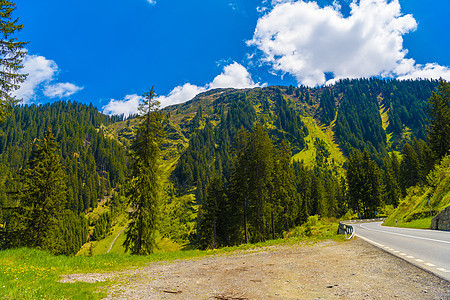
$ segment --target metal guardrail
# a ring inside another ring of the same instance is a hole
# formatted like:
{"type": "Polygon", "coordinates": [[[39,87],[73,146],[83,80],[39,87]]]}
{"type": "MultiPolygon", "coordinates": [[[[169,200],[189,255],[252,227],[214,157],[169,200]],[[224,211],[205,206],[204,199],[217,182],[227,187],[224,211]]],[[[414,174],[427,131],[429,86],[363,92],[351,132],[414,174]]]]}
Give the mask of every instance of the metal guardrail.
{"type": "Polygon", "coordinates": [[[339,224],[338,230],[337,234],[345,234],[346,238],[350,239],[354,237],[355,231],[352,225],[351,224],[363,223],[376,222],[383,221],[386,219],[384,218],[375,218],[373,219],[360,219],[354,220],[340,221],[339,224]],[[349,236],[349,237],[346,236],[350,235],[349,236]]]}
{"type": "Polygon", "coordinates": [[[341,234],[345,234],[346,239],[350,239],[353,238],[354,234],[354,229],[352,225],[344,224],[343,222],[339,222],[338,232],[336,233],[341,234]],[[349,237],[347,236],[350,235],[349,237]]]}

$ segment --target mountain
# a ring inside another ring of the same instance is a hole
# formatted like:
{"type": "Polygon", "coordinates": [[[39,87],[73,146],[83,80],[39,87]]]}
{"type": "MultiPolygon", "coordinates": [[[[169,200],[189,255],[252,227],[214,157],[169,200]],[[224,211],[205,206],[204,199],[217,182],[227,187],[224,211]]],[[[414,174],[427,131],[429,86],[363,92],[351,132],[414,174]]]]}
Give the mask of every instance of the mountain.
{"type": "MultiPolygon", "coordinates": [[[[198,95],[190,101],[165,108],[167,135],[162,146],[164,183],[160,234],[161,240],[168,239],[183,244],[197,241],[198,213],[205,203],[212,178],[221,178],[226,189],[230,183],[237,146],[236,137],[241,129],[252,132],[256,123],[261,124],[276,149],[281,149],[282,141],[289,141],[291,154],[296,215],[292,224],[301,224],[310,215],[318,214],[329,217],[339,217],[347,212],[345,169],[347,165],[347,159],[355,149],[368,152],[381,169],[385,169],[389,153],[400,153],[408,143],[413,145],[413,150],[425,156],[424,144],[416,139],[426,139],[427,113],[427,102],[439,82],[426,80],[405,81],[373,79],[340,80],[334,85],[315,88],[277,86],[248,89],[214,89],[198,95]]],[[[65,253],[75,253],[86,241],[113,240],[112,231],[118,238],[126,224],[124,216],[126,207],[122,186],[126,175],[126,152],[138,120],[105,116],[91,105],[62,101],[44,105],[18,106],[0,129],[4,132],[0,137],[0,165],[3,170],[0,183],[0,205],[4,208],[15,205],[9,193],[21,187],[12,179],[21,167],[25,167],[31,152],[31,142],[36,138],[40,138],[47,127],[51,126],[61,149],[62,164],[68,177],[67,209],[73,213],[60,232],[68,237],[65,253]]],[[[9,216],[2,209],[2,225],[9,216]]],[[[104,244],[105,251],[113,246],[104,244]]]]}
{"type": "Polygon", "coordinates": [[[260,122],[277,143],[284,139],[289,140],[295,158],[302,159],[312,167],[316,162],[315,156],[317,145],[322,143],[332,155],[330,157],[338,167],[342,167],[345,159],[355,148],[361,151],[368,150],[380,166],[389,151],[401,151],[405,143],[415,138],[426,139],[426,111],[428,99],[437,86],[438,81],[420,80],[408,81],[369,79],[358,79],[354,80],[343,80],[331,86],[316,88],[280,86],[239,90],[225,89],[212,90],[197,96],[191,101],[166,108],[172,124],[179,135],[190,140],[188,149],[180,151],[180,158],[174,171],[172,179],[180,187],[193,187],[198,179],[207,180],[215,170],[221,169],[226,178],[229,172],[225,166],[228,162],[233,139],[240,127],[250,130],[255,122],[260,122]]]}
{"type": "MultiPolygon", "coordinates": [[[[62,101],[43,105],[19,106],[15,107],[12,113],[0,127],[3,134],[0,137],[0,167],[2,171],[0,178],[0,207],[5,208],[0,211],[1,224],[4,224],[9,217],[9,212],[7,208],[16,206],[16,201],[12,193],[22,188],[15,179],[20,168],[27,168],[27,162],[31,154],[31,144],[37,138],[41,138],[45,130],[49,127],[53,130],[59,149],[64,172],[67,177],[66,183],[67,189],[66,209],[71,212],[63,223],[61,230],[61,235],[66,236],[63,252],[67,254],[76,253],[87,240],[87,233],[88,219],[84,217],[101,205],[113,206],[111,195],[114,188],[120,187],[125,182],[126,164],[126,149],[118,141],[105,136],[103,128],[124,119],[117,117],[111,117],[101,114],[96,108],[79,103],[62,101]]],[[[95,227],[96,218],[88,224],[95,227]]],[[[4,242],[0,238],[0,246],[4,242]]]]}

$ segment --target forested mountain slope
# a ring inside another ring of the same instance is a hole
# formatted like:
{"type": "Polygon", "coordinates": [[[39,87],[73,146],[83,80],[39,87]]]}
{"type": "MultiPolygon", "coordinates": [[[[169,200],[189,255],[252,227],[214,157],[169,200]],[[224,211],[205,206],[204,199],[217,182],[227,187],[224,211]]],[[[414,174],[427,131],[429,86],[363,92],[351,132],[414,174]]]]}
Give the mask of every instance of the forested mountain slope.
{"type": "MultiPolygon", "coordinates": [[[[336,143],[346,157],[355,149],[369,151],[380,166],[388,152],[394,150],[401,151],[405,142],[414,138],[425,139],[427,101],[437,85],[437,81],[422,80],[408,81],[368,79],[357,80],[343,80],[331,86],[318,88],[296,87],[271,87],[242,90],[224,89],[208,91],[183,104],[169,107],[165,109],[173,123],[190,142],[188,149],[179,152],[181,156],[172,178],[179,187],[191,187],[198,183],[198,178],[204,184],[213,173],[220,170],[226,178],[230,172],[225,165],[229,160],[232,142],[239,128],[251,129],[256,121],[261,123],[276,142],[286,139],[290,142],[294,154],[309,150],[316,145],[325,144],[328,154],[331,143],[336,143]],[[328,138],[321,134],[310,135],[307,124],[311,128],[319,127],[323,133],[327,133],[328,138]],[[315,121],[308,121],[311,116],[315,121]]],[[[311,157],[312,162],[316,163],[315,157],[311,157]]]]}
{"type": "MultiPolygon", "coordinates": [[[[87,238],[87,220],[85,214],[95,209],[105,196],[111,195],[112,189],[121,185],[125,181],[126,163],[126,149],[114,139],[108,138],[104,135],[102,128],[123,119],[118,117],[110,117],[99,113],[96,108],[79,103],[62,101],[43,105],[19,106],[15,107],[12,113],[0,127],[3,133],[0,137],[0,164],[2,171],[0,185],[0,204],[1,208],[15,207],[14,192],[21,189],[21,184],[13,179],[18,177],[17,171],[22,168],[27,168],[27,163],[31,154],[31,144],[37,138],[42,138],[45,130],[50,127],[59,145],[61,160],[66,177],[67,195],[65,208],[72,213],[65,217],[64,228],[59,228],[67,243],[63,252],[76,253],[87,238]]],[[[8,210],[4,209],[0,216],[3,224],[8,215],[8,210]]],[[[103,222],[104,217],[97,221],[103,222]]]]}
{"type": "MultiPolygon", "coordinates": [[[[280,199],[290,194],[291,202],[269,202],[261,206],[268,222],[258,225],[265,236],[269,231],[278,236],[288,227],[303,223],[312,214],[338,218],[348,211],[345,173],[346,159],[354,150],[367,151],[380,168],[386,168],[386,161],[390,161],[389,168],[398,168],[396,158],[388,157],[389,152],[402,150],[407,142],[414,146],[405,148],[426,157],[423,143],[413,140],[426,138],[427,101],[439,82],[426,80],[404,81],[371,79],[341,80],[334,85],[316,88],[279,86],[249,89],[219,89],[206,92],[185,103],[165,108],[166,118],[166,136],[162,146],[164,177],[160,235],[181,243],[198,242],[201,238],[197,232],[207,218],[208,189],[214,179],[223,193],[236,183],[237,155],[241,146],[257,147],[257,141],[272,152],[259,154],[275,161],[269,167],[272,177],[268,193],[280,193],[280,199]],[[285,156],[294,157],[294,163],[290,166],[281,167],[285,156]],[[272,190],[273,186],[282,184],[289,177],[287,189],[272,190]]],[[[16,107],[10,117],[0,126],[4,133],[0,138],[0,164],[2,171],[0,186],[0,203],[3,207],[14,206],[14,201],[9,193],[21,187],[12,179],[20,168],[25,167],[31,152],[31,141],[42,136],[47,127],[51,127],[59,145],[68,187],[66,208],[72,212],[61,231],[67,241],[65,253],[75,253],[88,238],[88,213],[94,211],[94,219],[90,218],[90,241],[102,239],[110,230],[118,211],[125,212],[122,184],[125,180],[127,147],[134,135],[137,119],[104,116],[91,106],[64,101],[45,105],[16,107]],[[115,187],[120,193],[111,192],[115,187]]],[[[229,194],[222,214],[243,214],[229,194]]],[[[223,244],[237,243],[224,236],[223,244]]],[[[395,205],[396,201],[384,196],[386,202],[395,205]]],[[[245,155],[257,155],[249,150],[242,150],[245,155]]],[[[8,216],[3,209],[1,217],[4,221],[8,216]]],[[[392,176],[383,175],[383,180],[390,180],[392,176]]],[[[231,218],[226,222],[243,222],[231,218]]],[[[402,190],[409,186],[405,183],[402,190]]]]}

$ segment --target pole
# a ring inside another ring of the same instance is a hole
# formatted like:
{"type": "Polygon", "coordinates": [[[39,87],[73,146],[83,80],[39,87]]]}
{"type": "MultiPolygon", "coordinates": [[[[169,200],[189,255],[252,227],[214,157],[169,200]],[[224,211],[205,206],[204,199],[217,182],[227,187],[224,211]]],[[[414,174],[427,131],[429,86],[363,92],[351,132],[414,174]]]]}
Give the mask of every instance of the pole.
{"type": "Polygon", "coordinates": [[[432,217],[432,215],[430,202],[429,198],[427,198],[429,209],[431,219],[432,217]]]}

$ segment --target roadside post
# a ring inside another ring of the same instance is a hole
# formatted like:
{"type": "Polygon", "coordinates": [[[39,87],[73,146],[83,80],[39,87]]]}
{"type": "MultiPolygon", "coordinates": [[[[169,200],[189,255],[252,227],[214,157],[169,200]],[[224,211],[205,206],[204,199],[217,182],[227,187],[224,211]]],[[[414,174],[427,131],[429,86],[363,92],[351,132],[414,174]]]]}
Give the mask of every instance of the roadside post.
{"type": "Polygon", "coordinates": [[[432,219],[432,215],[430,201],[428,197],[427,199],[428,204],[429,208],[430,216],[432,219]]]}

